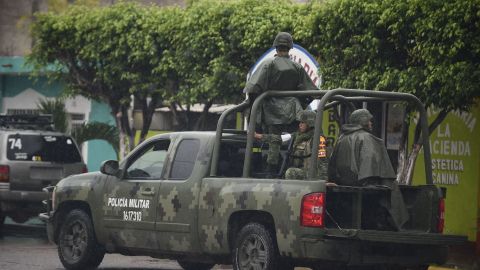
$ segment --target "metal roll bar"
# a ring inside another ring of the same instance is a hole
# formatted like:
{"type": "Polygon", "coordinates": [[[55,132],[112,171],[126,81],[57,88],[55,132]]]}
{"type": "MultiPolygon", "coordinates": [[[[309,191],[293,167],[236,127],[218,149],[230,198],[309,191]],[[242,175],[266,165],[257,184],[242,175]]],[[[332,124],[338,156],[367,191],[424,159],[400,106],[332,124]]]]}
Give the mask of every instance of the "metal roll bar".
{"type": "MultiPolygon", "coordinates": [[[[383,101],[387,100],[392,101],[407,101],[415,105],[420,114],[420,121],[422,133],[422,138],[424,150],[424,157],[425,171],[427,184],[433,184],[433,181],[431,167],[431,157],[429,139],[429,134],[427,117],[425,108],[421,101],[414,95],[406,93],[388,92],[367,90],[345,89],[340,88],[327,91],[320,101],[317,108],[317,113],[315,121],[315,127],[313,144],[312,149],[312,153],[316,153],[316,149],[318,149],[319,143],[319,136],[323,134],[322,123],[323,125],[323,111],[328,100],[338,95],[358,97],[358,100],[367,100],[372,100],[371,98],[379,99],[383,101]]],[[[316,166],[311,166],[309,169],[309,178],[312,179],[316,172],[316,166]]],[[[315,164],[316,155],[311,155],[310,160],[311,164],[315,164]]]]}
{"type": "Polygon", "coordinates": [[[226,117],[231,113],[243,110],[249,106],[250,102],[248,99],[235,106],[224,111],[221,115],[218,121],[216,131],[216,137],[214,145],[212,160],[210,171],[210,175],[212,176],[216,176],[217,174],[218,162],[220,149],[221,139],[224,130],[223,127],[226,117]]]}
{"type": "MultiPolygon", "coordinates": [[[[338,88],[331,90],[286,91],[268,91],[263,93],[256,98],[252,105],[250,115],[250,119],[247,130],[247,140],[245,152],[245,158],[242,176],[246,178],[250,176],[251,163],[253,142],[254,142],[255,120],[260,106],[264,98],[273,96],[278,97],[285,97],[290,96],[299,97],[308,96],[316,98],[321,98],[318,104],[316,115],[314,137],[312,149],[312,153],[316,153],[319,145],[319,138],[323,133],[323,111],[340,103],[345,103],[350,109],[354,108],[351,102],[362,101],[406,101],[415,105],[420,114],[420,121],[422,133],[422,141],[424,149],[424,153],[425,171],[427,184],[433,184],[431,166],[431,158],[427,117],[425,108],[418,98],[411,94],[406,93],[388,92],[367,90],[349,89],[338,88]],[[333,102],[327,103],[329,101],[333,102]]],[[[210,175],[216,176],[222,134],[224,133],[223,124],[227,116],[231,113],[243,110],[250,105],[250,100],[245,100],[244,102],[223,112],[217,124],[216,135],[210,175]]],[[[308,175],[309,174],[310,181],[316,173],[316,166],[310,166],[308,175]]],[[[310,160],[311,164],[315,163],[316,155],[311,155],[310,160]]]]}

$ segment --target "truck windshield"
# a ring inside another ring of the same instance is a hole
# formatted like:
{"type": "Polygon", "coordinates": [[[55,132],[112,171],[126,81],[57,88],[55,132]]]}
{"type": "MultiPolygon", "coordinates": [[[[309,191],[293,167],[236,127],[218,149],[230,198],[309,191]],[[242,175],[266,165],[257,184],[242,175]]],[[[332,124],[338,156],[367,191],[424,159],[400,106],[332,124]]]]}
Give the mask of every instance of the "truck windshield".
{"type": "Polygon", "coordinates": [[[22,161],[40,161],[64,163],[72,163],[81,162],[81,157],[75,144],[72,138],[65,136],[39,135],[24,135],[16,134],[8,136],[7,145],[7,157],[9,160],[22,161]]]}

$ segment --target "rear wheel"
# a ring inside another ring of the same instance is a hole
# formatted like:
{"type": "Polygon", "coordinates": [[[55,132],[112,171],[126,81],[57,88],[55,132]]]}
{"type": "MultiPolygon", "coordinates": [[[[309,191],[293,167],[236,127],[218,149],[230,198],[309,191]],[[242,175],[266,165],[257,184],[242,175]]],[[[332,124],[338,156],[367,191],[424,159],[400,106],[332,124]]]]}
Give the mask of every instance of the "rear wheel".
{"type": "Polygon", "coordinates": [[[90,269],[94,269],[102,262],[105,252],[104,250],[100,248],[96,241],[93,227],[91,219],[84,211],[77,209],[67,214],[65,221],[60,228],[58,243],[58,253],[61,261],[65,268],[71,270],[90,269]]]}
{"type": "Polygon", "coordinates": [[[233,257],[233,270],[248,270],[252,269],[259,270],[272,270],[277,269],[276,264],[277,257],[276,246],[271,233],[263,225],[256,223],[249,223],[241,229],[235,242],[233,257]]]}
{"type": "Polygon", "coordinates": [[[0,211],[0,235],[4,234],[3,233],[3,229],[6,216],[3,214],[1,210],[0,211]]]}
{"type": "Polygon", "coordinates": [[[185,270],[210,270],[215,264],[198,263],[186,261],[178,260],[178,264],[185,270]]]}

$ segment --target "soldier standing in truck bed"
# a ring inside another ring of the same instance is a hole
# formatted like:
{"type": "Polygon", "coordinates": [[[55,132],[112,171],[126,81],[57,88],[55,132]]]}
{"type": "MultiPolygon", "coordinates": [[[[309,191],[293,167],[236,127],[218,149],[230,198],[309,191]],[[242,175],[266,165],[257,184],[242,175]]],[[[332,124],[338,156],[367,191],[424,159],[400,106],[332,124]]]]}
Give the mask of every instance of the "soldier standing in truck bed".
{"type": "MultiPolygon", "coordinates": [[[[244,92],[249,94],[249,98],[253,100],[258,95],[266,91],[273,90],[279,91],[308,90],[318,89],[313,83],[310,78],[301,65],[291,60],[289,56],[289,50],[293,48],[293,38],[289,33],[281,32],[277,34],[273,44],[277,53],[273,59],[266,60],[262,64],[252,76],[247,83],[244,92]]],[[[255,121],[264,128],[264,133],[273,134],[279,138],[269,143],[269,148],[267,156],[267,171],[274,172],[278,165],[281,142],[280,136],[283,131],[293,132],[296,128],[294,122],[297,114],[303,109],[298,98],[294,97],[269,97],[264,99],[260,113],[255,121]]]]}

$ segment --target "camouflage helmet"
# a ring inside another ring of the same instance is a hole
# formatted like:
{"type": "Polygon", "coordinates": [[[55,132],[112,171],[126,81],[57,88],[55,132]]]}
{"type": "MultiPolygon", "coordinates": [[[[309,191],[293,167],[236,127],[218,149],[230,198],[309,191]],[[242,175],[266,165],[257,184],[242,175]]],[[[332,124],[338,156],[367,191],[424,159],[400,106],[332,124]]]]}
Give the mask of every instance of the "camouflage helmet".
{"type": "Polygon", "coordinates": [[[360,125],[365,128],[367,128],[370,120],[374,117],[373,116],[367,109],[356,109],[358,110],[353,111],[350,116],[349,119],[349,123],[351,124],[360,125]]]}
{"type": "Polygon", "coordinates": [[[282,46],[287,47],[290,49],[294,48],[293,47],[293,39],[292,37],[289,33],[285,32],[279,32],[275,38],[275,39],[273,43],[273,47],[277,47],[282,46]]]}
{"type": "Polygon", "coordinates": [[[298,121],[306,123],[309,127],[314,127],[316,114],[314,111],[308,110],[302,110],[304,111],[300,111],[297,115],[297,119],[298,121]]]}

